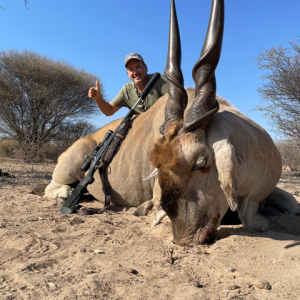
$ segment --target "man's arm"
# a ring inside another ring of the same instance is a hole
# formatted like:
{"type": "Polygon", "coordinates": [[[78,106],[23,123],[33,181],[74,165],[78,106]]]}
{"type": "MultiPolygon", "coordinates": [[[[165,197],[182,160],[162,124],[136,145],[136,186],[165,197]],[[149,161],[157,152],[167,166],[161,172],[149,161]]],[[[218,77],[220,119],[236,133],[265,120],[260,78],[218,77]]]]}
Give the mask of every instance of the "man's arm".
{"type": "Polygon", "coordinates": [[[120,107],[118,107],[111,102],[109,103],[105,102],[100,92],[99,83],[100,82],[96,81],[96,87],[94,87],[90,88],[88,95],[90,98],[96,100],[97,104],[99,108],[106,116],[110,116],[120,109],[120,107]]]}

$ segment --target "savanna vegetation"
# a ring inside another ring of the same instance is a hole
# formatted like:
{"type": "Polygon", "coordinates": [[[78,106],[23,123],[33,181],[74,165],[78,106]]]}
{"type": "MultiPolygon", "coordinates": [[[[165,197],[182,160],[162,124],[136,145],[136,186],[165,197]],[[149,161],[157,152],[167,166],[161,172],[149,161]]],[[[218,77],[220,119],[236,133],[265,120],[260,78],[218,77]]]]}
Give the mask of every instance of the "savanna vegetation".
{"type": "MultiPolygon", "coordinates": [[[[86,121],[88,117],[92,117],[100,113],[94,101],[87,96],[87,91],[98,78],[94,75],[78,69],[65,61],[51,59],[45,55],[26,50],[20,51],[10,50],[0,52],[0,155],[4,157],[18,158],[26,162],[56,161],[57,157],[78,139],[97,130],[92,124],[86,121]]],[[[289,42],[287,46],[279,45],[268,50],[263,49],[256,58],[257,67],[264,72],[261,78],[262,82],[257,91],[261,96],[261,104],[255,109],[262,111],[279,138],[276,143],[282,157],[284,169],[289,170],[296,174],[300,174],[300,49],[299,40],[289,42]]],[[[104,90],[100,80],[101,93],[104,94],[104,90]]]]}
{"type": "Polygon", "coordinates": [[[258,91],[261,96],[261,105],[255,109],[262,111],[269,122],[273,130],[281,139],[276,143],[282,156],[284,168],[288,168],[295,173],[300,173],[300,44],[300,39],[289,42],[287,46],[280,45],[276,48],[275,46],[268,50],[262,50],[256,58],[256,62],[260,70],[265,71],[261,79],[262,83],[258,89],[258,91]]]}
{"type": "MultiPolygon", "coordinates": [[[[0,147],[0,154],[12,157],[17,157],[27,162],[39,161],[43,158],[54,159],[80,137],[95,132],[96,128],[86,120],[100,113],[95,101],[87,97],[88,90],[98,78],[82,69],[78,69],[65,61],[52,59],[44,55],[27,50],[20,51],[14,50],[0,51],[0,137],[2,141],[0,147]]],[[[100,81],[101,94],[105,93],[100,81]]]]}

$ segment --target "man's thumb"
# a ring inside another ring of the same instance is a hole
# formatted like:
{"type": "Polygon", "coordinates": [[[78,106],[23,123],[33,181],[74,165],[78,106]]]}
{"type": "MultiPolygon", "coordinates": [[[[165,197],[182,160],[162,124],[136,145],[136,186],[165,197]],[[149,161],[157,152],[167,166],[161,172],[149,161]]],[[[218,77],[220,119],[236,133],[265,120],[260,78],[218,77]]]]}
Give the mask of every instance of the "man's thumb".
{"type": "Polygon", "coordinates": [[[99,88],[99,81],[96,81],[96,86],[97,90],[101,90],[99,88]]]}

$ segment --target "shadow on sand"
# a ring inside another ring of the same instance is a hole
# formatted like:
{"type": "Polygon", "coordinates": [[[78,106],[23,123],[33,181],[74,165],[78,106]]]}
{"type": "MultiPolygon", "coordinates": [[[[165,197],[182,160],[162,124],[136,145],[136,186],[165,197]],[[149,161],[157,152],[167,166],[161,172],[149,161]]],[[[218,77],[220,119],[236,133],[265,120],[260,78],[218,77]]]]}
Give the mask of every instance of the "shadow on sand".
{"type": "MultiPolygon", "coordinates": [[[[265,237],[277,240],[294,240],[294,243],[285,247],[285,248],[289,248],[297,246],[300,246],[300,215],[282,214],[272,216],[264,216],[269,222],[269,227],[266,231],[262,232],[254,233],[249,233],[245,228],[241,226],[227,227],[220,228],[217,233],[217,238],[220,239],[226,238],[231,235],[235,235],[253,237],[265,237]]],[[[238,225],[236,224],[222,224],[225,225],[238,225]]],[[[237,221],[236,219],[233,220],[237,221]]]]}

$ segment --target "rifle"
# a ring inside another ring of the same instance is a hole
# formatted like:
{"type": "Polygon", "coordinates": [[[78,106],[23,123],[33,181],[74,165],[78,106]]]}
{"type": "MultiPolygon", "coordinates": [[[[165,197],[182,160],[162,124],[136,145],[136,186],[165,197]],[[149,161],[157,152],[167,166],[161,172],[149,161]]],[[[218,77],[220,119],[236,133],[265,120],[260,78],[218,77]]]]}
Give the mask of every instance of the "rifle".
{"type": "Polygon", "coordinates": [[[89,170],[85,177],[84,177],[72,192],[60,210],[61,213],[65,214],[69,214],[73,213],[76,207],[79,203],[82,195],[86,190],[86,187],[94,182],[94,178],[93,176],[97,169],[101,171],[103,164],[103,158],[110,146],[113,142],[117,134],[127,122],[129,122],[134,114],[134,110],[138,104],[149,92],[153,87],[156,82],[160,77],[160,73],[155,73],[149,81],[143,90],[140,94],[138,100],[121,122],[118,126],[114,132],[112,130],[108,130],[103,139],[99,144],[94,147],[94,151],[92,152],[90,157],[86,156],[86,161],[80,169],[85,172],[89,170]]]}

